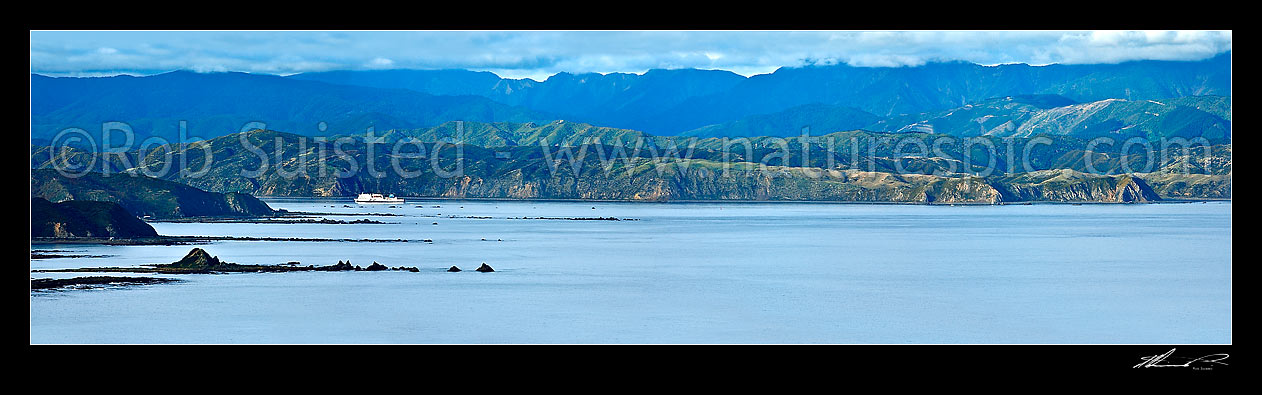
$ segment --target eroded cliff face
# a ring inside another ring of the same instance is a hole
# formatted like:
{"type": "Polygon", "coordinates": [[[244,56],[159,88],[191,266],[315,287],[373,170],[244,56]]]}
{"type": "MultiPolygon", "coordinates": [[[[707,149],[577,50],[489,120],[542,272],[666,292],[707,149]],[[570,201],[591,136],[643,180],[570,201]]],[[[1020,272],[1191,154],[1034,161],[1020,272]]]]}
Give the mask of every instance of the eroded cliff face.
{"type": "Polygon", "coordinates": [[[1174,199],[1231,199],[1231,174],[1218,175],[1204,174],[1182,174],[1160,173],[1150,173],[1138,175],[1150,184],[1159,195],[1174,199]]]}
{"type": "Polygon", "coordinates": [[[1114,201],[1119,202],[1144,202],[1160,200],[1158,195],[1143,179],[1128,175],[1122,175],[1117,177],[1117,186],[1113,195],[1114,201]]]}
{"type": "Polygon", "coordinates": [[[566,171],[549,172],[536,169],[518,169],[498,174],[466,174],[447,178],[428,175],[412,178],[387,177],[382,179],[368,178],[361,174],[353,178],[298,182],[269,180],[273,175],[264,175],[255,194],[268,196],[353,196],[359,193],[391,193],[402,196],[457,198],[566,199],[628,200],[637,201],[718,200],[789,200],[924,203],[939,204],[989,204],[1036,201],[1079,202],[1145,202],[1162,200],[1159,194],[1142,177],[1129,175],[1094,175],[1065,170],[1057,170],[988,177],[966,176],[902,175],[879,172],[783,167],[721,171],[698,165],[680,164],[660,169],[653,167],[636,172],[580,172],[578,176],[566,171]],[[311,188],[310,185],[331,185],[325,188],[311,188]]]}
{"type": "Polygon", "coordinates": [[[402,181],[389,187],[384,182],[380,191],[409,196],[430,196],[450,198],[583,199],[649,201],[710,200],[792,200],[930,203],[975,203],[992,204],[1004,201],[1001,192],[980,177],[951,178],[925,175],[906,175],[848,170],[829,170],[790,168],[770,168],[766,170],[734,171],[726,174],[708,169],[648,171],[630,175],[585,175],[580,177],[564,174],[553,175],[516,171],[491,178],[468,175],[446,179],[431,179],[424,182],[402,181]]]}
{"type": "Polygon", "coordinates": [[[994,204],[1004,202],[1001,192],[983,178],[979,177],[967,177],[963,178],[944,178],[931,182],[927,188],[922,202],[927,203],[979,203],[994,204]]]}
{"type": "Polygon", "coordinates": [[[1033,172],[995,178],[992,184],[1003,191],[1006,201],[1045,201],[1068,202],[1105,202],[1126,203],[1157,201],[1162,199],[1142,178],[1130,175],[1097,175],[1078,172],[1066,169],[1033,172]]]}

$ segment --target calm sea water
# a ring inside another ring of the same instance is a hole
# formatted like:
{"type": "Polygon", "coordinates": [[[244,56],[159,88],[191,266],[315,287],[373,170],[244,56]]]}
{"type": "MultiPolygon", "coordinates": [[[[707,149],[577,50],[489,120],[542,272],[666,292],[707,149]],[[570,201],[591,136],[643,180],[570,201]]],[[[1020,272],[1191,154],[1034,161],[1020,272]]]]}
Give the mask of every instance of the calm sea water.
{"type": "MultiPolygon", "coordinates": [[[[410,200],[402,206],[356,205],[348,199],[269,199],[270,206],[297,211],[365,214],[327,217],[342,220],[370,218],[387,224],[153,224],[160,234],[338,238],[430,239],[434,242],[382,243],[233,241],[198,245],[224,260],[237,263],[327,265],[346,259],[357,265],[417,266],[422,272],[256,273],[175,276],[183,282],[129,287],[32,293],[30,301],[30,343],[178,343],[182,344],[611,343],[1068,344],[1231,343],[1231,202],[1125,205],[936,206],[796,203],[612,203],[410,200]],[[638,221],[511,220],[510,217],[630,217],[638,221]],[[497,270],[493,274],[472,271],[483,261],[497,270]],[[444,272],[454,264],[465,272],[444,272]]],[[[31,269],[144,265],[177,261],[194,246],[129,246],[63,245],[34,247],[110,257],[31,260],[31,269]]],[[[32,273],[32,277],[73,277],[87,274],[32,273]]]]}

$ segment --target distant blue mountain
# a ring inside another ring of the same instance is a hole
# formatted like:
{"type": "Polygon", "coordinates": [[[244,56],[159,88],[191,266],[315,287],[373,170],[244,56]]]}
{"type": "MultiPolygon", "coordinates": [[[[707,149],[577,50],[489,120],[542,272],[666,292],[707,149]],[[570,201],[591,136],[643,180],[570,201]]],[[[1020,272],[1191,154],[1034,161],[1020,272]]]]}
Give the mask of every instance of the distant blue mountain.
{"type": "MultiPolygon", "coordinates": [[[[501,82],[501,78],[492,72],[479,72],[457,69],[447,69],[445,70],[384,70],[362,71],[335,71],[304,73],[288,76],[289,79],[378,88],[402,88],[435,95],[485,95],[501,82]]],[[[533,84],[532,80],[522,80],[533,84]]]]}
{"type": "Polygon", "coordinates": [[[734,120],[753,114],[770,113],[805,104],[818,103],[857,108],[879,116],[886,116],[943,110],[998,97],[1038,94],[1057,94],[1081,103],[1112,98],[1132,100],[1158,99],[1197,95],[1230,96],[1230,53],[1206,60],[1193,62],[1147,61],[1107,65],[1051,65],[1045,66],[1013,65],[985,66],[962,62],[933,63],[918,67],[856,67],[844,65],[792,68],[782,68],[774,73],[754,76],[725,92],[693,98],[645,123],[641,128],[646,131],[661,133],[678,129],[684,130],[734,120]]]}
{"type": "Polygon", "coordinates": [[[774,113],[755,115],[738,120],[703,127],[681,133],[680,136],[705,138],[714,137],[753,137],[760,136],[793,137],[805,134],[820,135],[841,131],[847,131],[861,129],[878,122],[882,118],[854,108],[813,103],[794,107],[774,113]]]}
{"type": "Polygon", "coordinates": [[[145,77],[122,76],[89,78],[56,78],[33,74],[31,78],[32,140],[48,139],[63,128],[78,127],[98,136],[103,122],[120,121],[128,123],[141,138],[153,135],[175,139],[181,119],[187,121],[188,136],[211,138],[237,132],[246,122],[263,121],[268,129],[285,130],[308,135],[326,135],[361,132],[372,126],[377,130],[404,129],[433,126],[454,119],[489,122],[547,122],[556,116],[496,102],[481,96],[441,96],[405,89],[390,89],[334,84],[273,76],[242,73],[200,73],[178,71],[145,77]],[[319,122],[327,123],[324,132],[317,128],[319,122]]]}
{"type": "Polygon", "coordinates": [[[1056,94],[1081,103],[1113,98],[1131,100],[1161,99],[1198,95],[1231,96],[1231,56],[1229,52],[1203,61],[1139,61],[1116,64],[1032,66],[1023,64],[985,66],[963,62],[932,63],[915,67],[861,67],[837,65],[782,68],[773,73],[746,77],[723,71],[701,70],[652,70],[642,75],[622,73],[600,74],[579,74],[559,73],[542,82],[493,78],[493,73],[443,70],[350,71],[293,75],[289,78],[378,87],[396,87],[434,94],[470,94],[539,111],[557,114],[567,119],[670,136],[710,125],[726,123],[754,115],[775,113],[811,103],[854,108],[880,116],[886,116],[943,110],[998,97],[1038,94],[1056,94]]]}
{"type": "MultiPolygon", "coordinates": [[[[932,113],[1003,97],[1059,97],[1052,107],[1110,99],[1159,100],[1190,96],[1231,96],[1231,52],[1201,61],[1142,61],[1117,64],[1032,66],[1023,64],[986,66],[962,62],[932,63],[915,67],[861,67],[838,65],[781,68],[773,73],[746,77],[722,70],[651,70],[643,74],[618,73],[556,74],[544,81],[502,78],[492,73],[457,70],[340,71],[299,74],[285,77],[239,73],[199,73],[180,71],[144,77],[59,78],[31,75],[32,141],[43,141],[62,129],[76,126],[97,134],[105,121],[127,121],[141,136],[175,137],[180,119],[188,121],[189,135],[208,139],[237,131],[248,121],[264,121],[269,129],[308,135],[360,133],[372,126],[377,130],[426,128],[455,120],[483,122],[547,122],[562,119],[659,135],[745,135],[771,129],[792,136],[803,124],[825,129],[846,129],[906,114],[932,113]],[[320,121],[328,123],[324,132],[316,128],[320,121]]],[[[1230,120],[1228,103],[1197,102],[1208,111],[1227,112],[1224,120],[1230,120]]]]}
{"type": "Polygon", "coordinates": [[[726,92],[747,79],[733,72],[714,70],[680,69],[675,70],[653,69],[642,74],[620,73],[585,73],[581,74],[559,73],[542,82],[526,79],[503,79],[492,73],[461,70],[408,70],[340,71],[298,74],[287,77],[293,79],[380,88],[403,88],[436,95],[478,95],[502,103],[560,115],[565,119],[602,125],[614,124],[640,125],[657,114],[672,110],[688,99],[726,92]]]}

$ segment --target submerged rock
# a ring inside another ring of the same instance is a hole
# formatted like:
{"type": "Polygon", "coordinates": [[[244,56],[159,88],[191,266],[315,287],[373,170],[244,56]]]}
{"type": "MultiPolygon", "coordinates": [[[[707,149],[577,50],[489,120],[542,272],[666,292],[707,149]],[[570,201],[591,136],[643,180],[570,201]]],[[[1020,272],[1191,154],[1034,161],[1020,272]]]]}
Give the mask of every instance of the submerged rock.
{"type": "Polygon", "coordinates": [[[495,270],[485,263],[482,263],[481,266],[480,266],[476,269],[475,270],[479,272],[495,272],[493,271],[495,270]]]}

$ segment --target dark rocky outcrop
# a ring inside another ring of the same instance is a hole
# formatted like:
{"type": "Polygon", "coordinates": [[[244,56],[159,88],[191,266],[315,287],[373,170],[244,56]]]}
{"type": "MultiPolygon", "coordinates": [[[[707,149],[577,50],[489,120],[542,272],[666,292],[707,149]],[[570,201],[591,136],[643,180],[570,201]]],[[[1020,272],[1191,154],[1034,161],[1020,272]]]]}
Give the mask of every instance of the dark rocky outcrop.
{"type": "Polygon", "coordinates": [[[461,272],[462,270],[456,266],[452,265],[454,266],[452,266],[445,271],[449,272],[461,272]]]}
{"type": "Polygon", "coordinates": [[[476,269],[475,270],[479,272],[494,272],[495,270],[485,263],[482,263],[481,266],[480,266],[476,269]]]}
{"type": "MultiPolygon", "coordinates": [[[[276,265],[247,265],[225,262],[216,257],[212,256],[206,251],[200,248],[193,248],[185,257],[178,261],[170,264],[153,265],[154,271],[165,273],[201,273],[224,272],[278,272],[301,271],[362,271],[367,269],[352,265],[349,261],[344,262],[340,261],[335,265],[325,266],[308,266],[304,267],[286,264],[276,265]]],[[[385,266],[373,262],[376,266],[382,269],[377,269],[371,266],[368,270],[384,270],[385,266]]]]}
{"type": "Polygon", "coordinates": [[[99,238],[141,238],[158,237],[157,233],[151,226],[130,213],[118,204],[111,202],[87,201],[71,201],[56,203],[37,197],[31,199],[31,237],[82,238],[86,237],[99,238]]]}
{"type": "Polygon", "coordinates": [[[336,265],[327,266],[323,268],[328,271],[348,271],[357,270],[358,266],[354,266],[348,261],[344,262],[339,260],[336,265]]]}
{"type": "Polygon", "coordinates": [[[371,265],[364,269],[364,270],[369,271],[381,271],[388,270],[389,268],[374,261],[371,265]]]}
{"type": "Polygon", "coordinates": [[[168,264],[153,265],[158,268],[181,269],[198,272],[219,271],[231,271],[242,268],[241,266],[233,263],[224,262],[200,248],[193,248],[187,255],[178,261],[168,264]]]}

